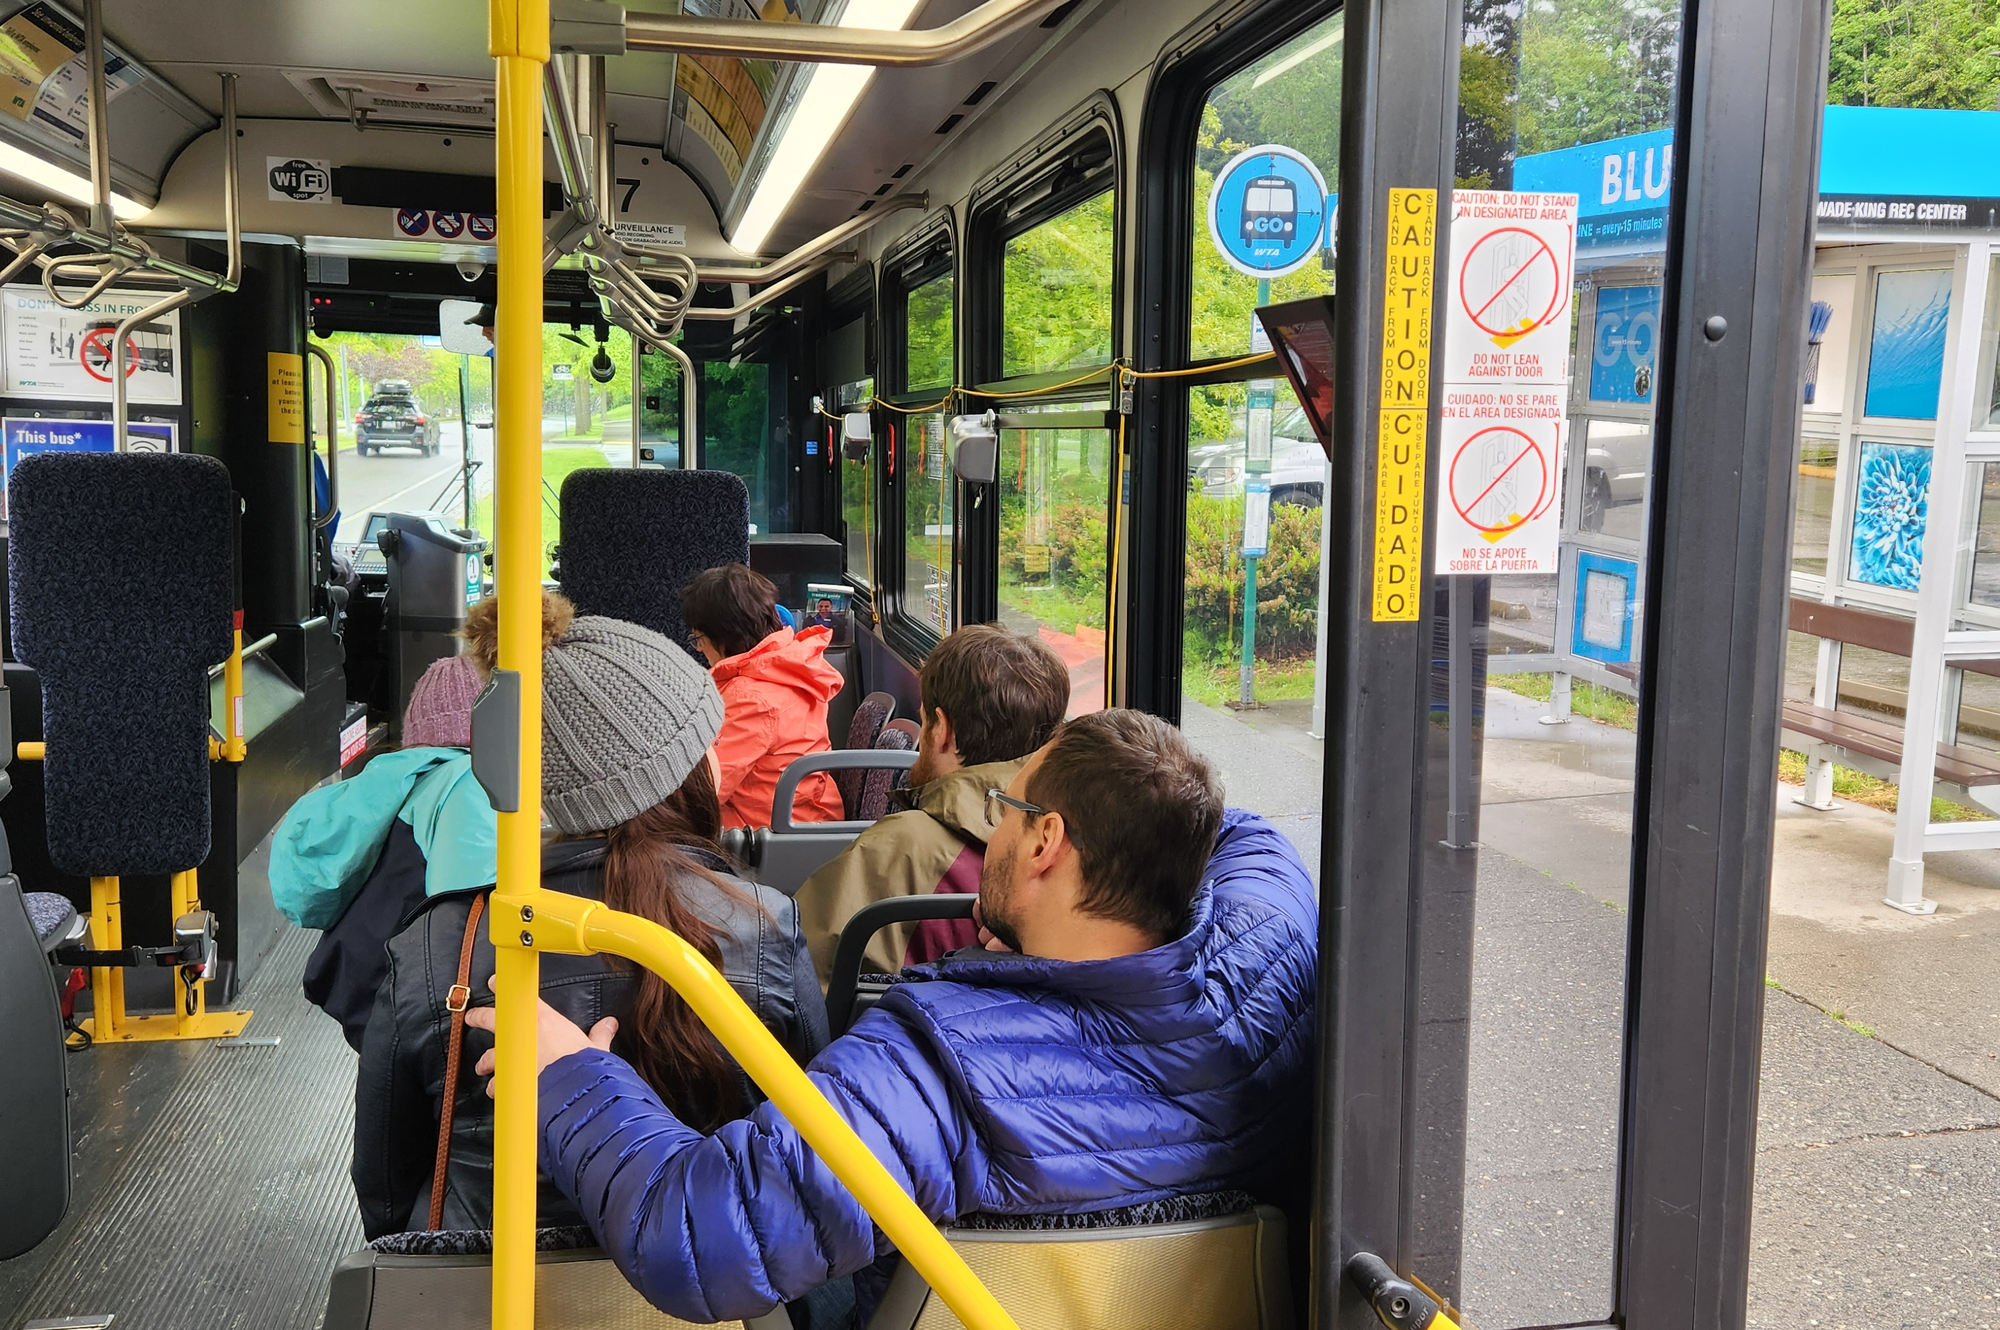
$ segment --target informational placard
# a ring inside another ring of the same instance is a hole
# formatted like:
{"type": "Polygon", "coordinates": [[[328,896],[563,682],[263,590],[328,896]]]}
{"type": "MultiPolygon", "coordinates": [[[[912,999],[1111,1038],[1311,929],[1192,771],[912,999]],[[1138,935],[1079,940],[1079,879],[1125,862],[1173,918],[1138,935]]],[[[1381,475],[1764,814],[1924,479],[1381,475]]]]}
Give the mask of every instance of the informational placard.
{"type": "Polygon", "coordinates": [[[497,223],[494,215],[418,208],[389,209],[391,220],[389,234],[396,239],[425,239],[452,242],[489,243],[497,236],[497,223]]]}
{"type": "Polygon", "coordinates": [[[1267,476],[1254,475],[1247,478],[1245,484],[1245,506],[1242,553],[1247,558],[1262,558],[1267,554],[1270,516],[1270,485],[1267,476]]]}
{"type": "MultiPolygon", "coordinates": [[[[35,2],[0,23],[0,110],[19,120],[49,129],[71,142],[82,143],[88,138],[88,71],[82,55],[86,45],[84,26],[59,6],[35,2]]],[[[107,96],[113,100],[144,77],[143,72],[109,42],[105,44],[107,96]]]]}
{"type": "Polygon", "coordinates": [[[272,443],[301,444],[305,442],[305,414],[303,358],[299,353],[267,352],[267,440],[272,443]]]}
{"type": "Polygon", "coordinates": [[[1441,464],[1437,478],[1437,573],[1444,575],[1545,574],[1557,571],[1578,202],[1577,195],[1534,192],[1457,190],[1453,197],[1451,270],[1447,276],[1441,464]]]}
{"type": "MultiPolygon", "coordinates": [[[[157,303],[159,293],[109,291],[75,310],[52,301],[39,285],[0,287],[0,342],[4,342],[4,395],[9,397],[73,401],[109,401],[112,396],[112,343],[120,321],[157,303]]],[[[180,405],[181,328],[179,311],[173,311],[134,331],[127,343],[124,368],[130,403],[180,405]]]]}
{"type": "MultiPolygon", "coordinates": [[[[111,421],[14,417],[0,419],[0,498],[0,518],[5,518],[5,488],[10,482],[14,468],[22,458],[48,452],[109,453],[116,449],[111,421]]],[[[176,430],[171,422],[133,421],[127,425],[128,449],[134,452],[172,452],[176,446],[176,430]]]]}
{"type": "Polygon", "coordinates": [[[1377,488],[1372,595],[1373,622],[1415,622],[1420,614],[1421,560],[1434,292],[1437,207],[1436,190],[1427,188],[1392,188],[1384,246],[1386,276],[1382,339],[1382,375],[1378,422],[1377,488]]]}
{"type": "Polygon", "coordinates": [[[1447,384],[1443,393],[1438,574],[1463,575],[1547,572],[1555,566],[1559,536],[1558,516],[1566,419],[1563,386],[1493,388],[1447,384]]]}
{"type": "Polygon", "coordinates": [[[686,248],[686,228],[684,224],[676,224],[618,221],[615,230],[618,238],[642,244],[671,248],[686,248]]]}
{"type": "Polygon", "coordinates": [[[1326,186],[1317,166],[1299,150],[1276,144],[1262,144],[1236,153],[1217,174],[1209,196],[1208,221],[1212,240],[1227,263],[1241,273],[1263,279],[1280,277],[1302,268],[1317,257],[1326,219],[1326,186]]]}

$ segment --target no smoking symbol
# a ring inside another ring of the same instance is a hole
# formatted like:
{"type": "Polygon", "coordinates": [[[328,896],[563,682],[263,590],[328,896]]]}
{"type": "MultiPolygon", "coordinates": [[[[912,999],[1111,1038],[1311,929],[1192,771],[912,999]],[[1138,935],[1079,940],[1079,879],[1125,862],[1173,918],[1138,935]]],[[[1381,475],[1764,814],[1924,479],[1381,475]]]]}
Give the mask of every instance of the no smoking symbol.
{"type": "Polygon", "coordinates": [[[1458,296],[1463,310],[1477,328],[1504,349],[1551,322],[1567,302],[1568,283],[1557,255],[1544,238],[1522,227],[1504,227],[1485,234],[1472,244],[1460,268],[1458,296]]]}
{"type": "Polygon", "coordinates": [[[1530,435],[1508,426],[1493,426],[1472,435],[1459,449],[1450,466],[1448,492],[1454,511],[1489,542],[1497,542],[1545,512],[1554,499],[1553,471],[1547,454],[1530,435]]]}

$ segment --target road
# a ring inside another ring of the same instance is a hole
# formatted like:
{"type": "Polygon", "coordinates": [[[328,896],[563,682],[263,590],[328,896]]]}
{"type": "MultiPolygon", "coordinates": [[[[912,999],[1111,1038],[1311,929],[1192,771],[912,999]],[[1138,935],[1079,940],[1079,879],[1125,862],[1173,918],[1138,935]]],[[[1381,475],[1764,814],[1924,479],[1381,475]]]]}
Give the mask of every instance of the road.
{"type": "MultiPolygon", "coordinates": [[[[351,441],[341,444],[339,466],[341,523],[334,539],[344,543],[358,539],[370,512],[392,510],[420,510],[441,506],[448,519],[462,520],[463,509],[458,480],[462,461],[462,439],[459,421],[442,421],[440,455],[425,458],[417,450],[396,448],[364,458],[355,454],[351,441]]],[[[476,428],[473,433],[474,503],[492,491],[491,430],[476,428]]],[[[627,458],[630,419],[622,416],[606,422],[604,450],[608,461],[617,466],[627,458]]],[[[567,426],[565,417],[544,417],[542,431],[545,444],[560,440],[567,426]]]]}

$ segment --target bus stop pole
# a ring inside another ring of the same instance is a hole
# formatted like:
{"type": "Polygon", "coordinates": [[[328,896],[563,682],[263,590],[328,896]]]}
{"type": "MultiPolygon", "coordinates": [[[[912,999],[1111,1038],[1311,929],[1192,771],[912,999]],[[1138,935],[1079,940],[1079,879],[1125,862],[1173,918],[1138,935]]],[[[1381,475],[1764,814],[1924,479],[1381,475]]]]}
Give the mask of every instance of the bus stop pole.
{"type": "Polygon", "coordinates": [[[490,50],[497,63],[496,149],[498,280],[495,376],[495,521],[499,656],[494,686],[515,685],[516,713],[498,718],[517,756],[513,806],[498,812],[497,883],[488,920],[497,960],[492,1323],[494,1330],[531,1330],[534,1323],[537,1093],[536,1038],[539,967],[530,929],[540,869],[541,612],[540,471],[542,270],[543,75],[550,53],[549,0],[489,0],[490,50]]]}

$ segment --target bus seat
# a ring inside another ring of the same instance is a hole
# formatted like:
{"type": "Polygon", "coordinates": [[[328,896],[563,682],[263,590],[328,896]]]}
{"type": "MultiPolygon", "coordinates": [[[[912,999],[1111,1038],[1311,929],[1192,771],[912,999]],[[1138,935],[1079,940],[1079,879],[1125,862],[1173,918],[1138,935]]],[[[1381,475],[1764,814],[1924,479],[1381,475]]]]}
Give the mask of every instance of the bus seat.
{"type": "Polygon", "coordinates": [[[817,772],[838,772],[884,768],[904,772],[917,761],[915,752],[872,750],[839,750],[810,754],[794,760],[782,774],[774,795],[772,827],[749,832],[737,843],[726,842],[745,870],[757,882],[793,896],[811,874],[842,851],[861,832],[873,824],[870,820],[794,824],[791,815],[796,789],[803,776],[817,772]]]}
{"type": "Polygon", "coordinates": [[[234,502],[228,470],[217,460],[195,454],[50,454],[23,458],[9,480],[11,633],[15,656],[40,673],[46,753],[42,766],[48,853],[56,868],[81,875],[165,874],[191,868],[207,860],[210,840],[210,666],[229,657],[232,645],[234,502]]]}
{"type": "MultiPolygon", "coordinates": [[[[863,773],[860,797],[849,816],[856,820],[874,822],[887,814],[890,792],[905,773],[889,768],[877,768],[863,773]]],[[[916,752],[919,741],[919,732],[915,723],[907,720],[891,720],[884,725],[873,746],[877,752],[916,752]]]]}
{"type": "MultiPolygon", "coordinates": [[[[394,1234],[344,1258],[333,1272],[322,1330],[487,1330],[491,1323],[491,1232],[441,1233],[394,1234]]],[[[585,1229],[551,1229],[538,1232],[535,1324],[539,1330],[691,1330],[695,1324],[653,1309],[628,1282],[585,1229]]],[[[748,1330],[790,1330],[791,1320],[782,1305],[753,1320],[720,1323],[748,1330]]]]}
{"type": "Polygon", "coordinates": [[[581,613],[622,619],[658,631],[695,655],[681,612],[681,595],[688,580],[705,569],[749,560],[749,498],[745,481],[731,472],[586,468],[566,476],[561,491],[560,584],[581,613]]]}
{"type": "Polygon", "coordinates": [[[78,919],[65,898],[42,893],[25,896],[4,857],[4,838],[0,838],[0,1061],[9,1071],[0,1081],[0,1140],[6,1140],[10,1154],[8,1204],[0,1207],[0,1261],[28,1252],[55,1230],[67,1212],[71,1194],[71,1148],[63,1023],[54,975],[46,952],[70,935],[78,919]]]}
{"type": "MultiPolygon", "coordinates": [[[[1271,1330],[1291,1330],[1293,1319],[1286,1256],[1286,1222],[1282,1213],[1240,1192],[1178,1198],[1094,1215],[979,1217],[979,1225],[945,1228],[947,1240],[1023,1330],[1271,1330]],[[1092,1226],[1030,1227],[1047,1223],[1092,1226]],[[1198,1217],[1156,1219],[1182,1213],[1198,1217]]],[[[962,1324],[906,1261],[897,1270],[867,1330],[962,1330],[962,1324]]]]}
{"type": "Polygon", "coordinates": [[[871,903],[855,913],[842,929],[828,981],[827,1004],[830,1031],[836,1036],[842,1034],[897,981],[893,976],[873,974],[863,977],[860,972],[867,945],[878,931],[893,924],[935,919],[970,919],[977,894],[955,892],[893,897],[871,903]]]}
{"type": "MultiPolygon", "coordinates": [[[[890,694],[880,691],[868,694],[856,708],[847,730],[846,741],[840,746],[846,750],[872,750],[883,727],[895,713],[895,699],[890,694]]],[[[859,769],[834,773],[834,777],[850,819],[857,819],[864,778],[859,769]]]]}

